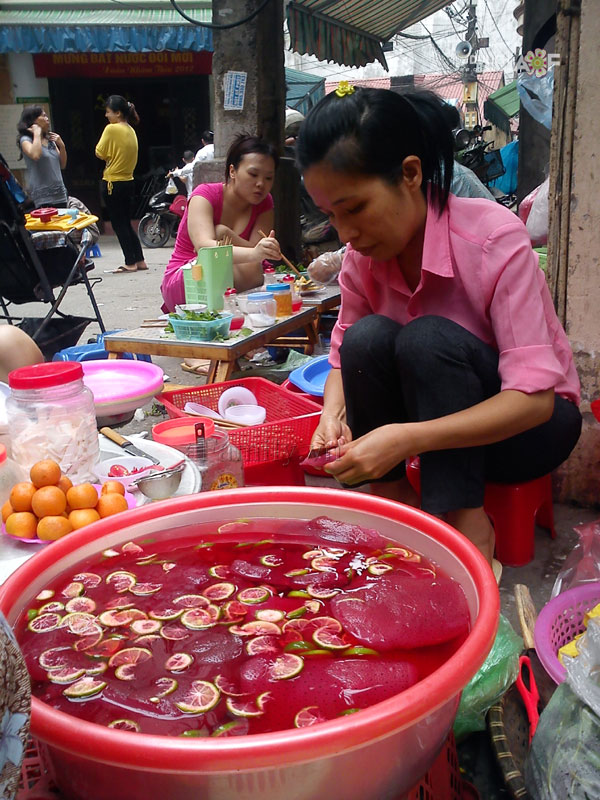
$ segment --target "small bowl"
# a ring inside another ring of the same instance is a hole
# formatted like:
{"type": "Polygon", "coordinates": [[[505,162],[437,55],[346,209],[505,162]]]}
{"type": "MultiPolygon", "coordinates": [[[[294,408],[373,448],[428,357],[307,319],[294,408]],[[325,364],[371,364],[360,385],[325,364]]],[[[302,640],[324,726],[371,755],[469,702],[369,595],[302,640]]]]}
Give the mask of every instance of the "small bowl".
{"type": "Polygon", "coordinates": [[[185,468],[185,464],[181,464],[180,466],[155,474],[150,473],[143,476],[139,476],[135,478],[135,485],[143,495],[151,500],[163,500],[172,497],[178,489],[181,482],[183,472],[185,468]]]}
{"type": "Polygon", "coordinates": [[[232,386],[224,391],[220,396],[218,400],[218,411],[221,416],[226,418],[226,410],[232,406],[241,405],[257,405],[257,398],[250,390],[242,386],[232,386]]]}
{"type": "Polygon", "coordinates": [[[123,466],[129,471],[136,469],[151,467],[157,467],[150,459],[125,455],[106,459],[97,464],[95,468],[96,475],[102,484],[108,481],[116,480],[122,484],[126,490],[131,486],[136,479],[140,477],[140,472],[122,476],[113,476],[108,474],[112,466],[119,465],[123,466]]]}
{"type": "Polygon", "coordinates": [[[260,425],[265,421],[266,415],[266,409],[259,405],[249,405],[243,404],[229,406],[225,411],[225,419],[229,421],[249,425],[260,425]]]}
{"type": "Polygon", "coordinates": [[[190,304],[185,304],[175,305],[175,312],[183,315],[185,311],[196,312],[203,312],[207,310],[207,304],[199,303],[194,303],[190,304]]]}

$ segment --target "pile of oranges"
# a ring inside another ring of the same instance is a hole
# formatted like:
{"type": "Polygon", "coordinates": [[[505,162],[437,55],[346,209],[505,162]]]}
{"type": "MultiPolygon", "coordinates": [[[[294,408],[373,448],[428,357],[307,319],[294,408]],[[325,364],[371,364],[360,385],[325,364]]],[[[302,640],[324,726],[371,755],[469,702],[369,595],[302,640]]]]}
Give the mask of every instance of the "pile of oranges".
{"type": "Polygon", "coordinates": [[[92,483],[74,485],[68,477],[62,474],[59,464],[52,460],[47,459],[38,462],[30,468],[30,482],[20,482],[14,485],[7,500],[1,510],[7,533],[13,536],[27,539],[56,540],[71,532],[100,519],[126,510],[128,506],[123,485],[117,481],[108,481],[103,484],[100,496],[92,483]]]}

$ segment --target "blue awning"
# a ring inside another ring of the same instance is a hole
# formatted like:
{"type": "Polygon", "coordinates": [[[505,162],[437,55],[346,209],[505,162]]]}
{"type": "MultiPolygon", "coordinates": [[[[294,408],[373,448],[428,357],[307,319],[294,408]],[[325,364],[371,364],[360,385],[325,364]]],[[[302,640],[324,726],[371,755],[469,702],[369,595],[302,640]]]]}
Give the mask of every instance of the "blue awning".
{"type": "MultiPolygon", "coordinates": [[[[32,3],[36,10],[26,9],[22,3],[0,2],[0,53],[17,52],[42,53],[200,51],[213,52],[212,30],[188,23],[169,5],[134,8],[113,4],[110,9],[101,8],[102,4],[73,2],[65,5],[47,0],[42,4],[32,3]]],[[[211,22],[213,10],[204,3],[196,3],[193,16],[202,21],[211,22]]]]}

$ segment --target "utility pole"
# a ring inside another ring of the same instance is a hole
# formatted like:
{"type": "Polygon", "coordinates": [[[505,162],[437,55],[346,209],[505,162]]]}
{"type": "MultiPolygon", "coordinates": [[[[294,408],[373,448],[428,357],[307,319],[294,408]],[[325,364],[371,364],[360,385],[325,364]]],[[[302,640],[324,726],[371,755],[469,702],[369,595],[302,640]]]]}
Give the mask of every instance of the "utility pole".
{"type": "Polygon", "coordinates": [[[466,40],[471,47],[471,51],[462,72],[463,86],[463,103],[465,107],[465,127],[472,130],[479,121],[477,99],[477,74],[476,70],[477,52],[479,48],[479,44],[477,34],[477,25],[476,4],[472,3],[468,6],[467,13],[467,23],[466,40]]]}

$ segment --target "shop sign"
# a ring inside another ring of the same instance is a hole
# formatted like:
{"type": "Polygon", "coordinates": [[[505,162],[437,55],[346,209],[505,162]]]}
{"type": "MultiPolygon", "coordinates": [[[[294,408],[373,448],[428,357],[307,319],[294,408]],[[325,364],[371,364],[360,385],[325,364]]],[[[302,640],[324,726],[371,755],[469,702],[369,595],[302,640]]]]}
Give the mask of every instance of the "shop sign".
{"type": "Polygon", "coordinates": [[[46,53],[33,55],[36,77],[56,78],[61,77],[121,77],[125,78],[138,77],[163,77],[204,74],[212,74],[212,53],[204,51],[198,52],[175,52],[165,51],[142,53],[46,53]]]}

